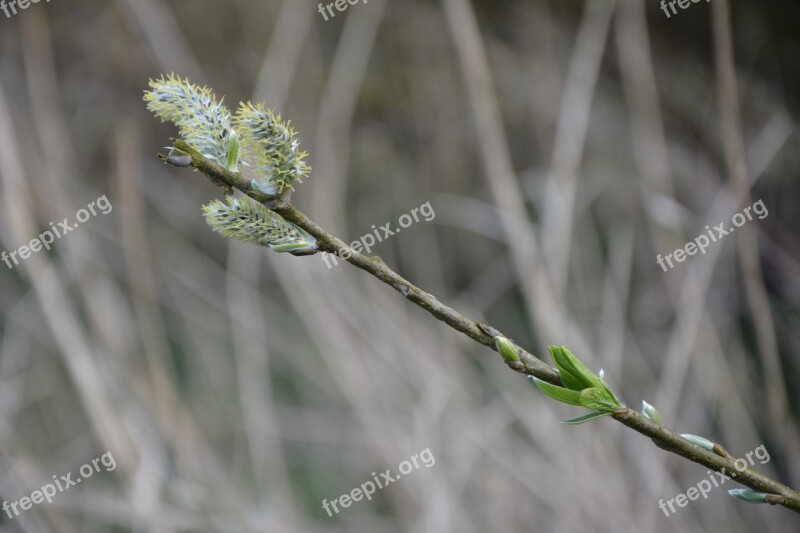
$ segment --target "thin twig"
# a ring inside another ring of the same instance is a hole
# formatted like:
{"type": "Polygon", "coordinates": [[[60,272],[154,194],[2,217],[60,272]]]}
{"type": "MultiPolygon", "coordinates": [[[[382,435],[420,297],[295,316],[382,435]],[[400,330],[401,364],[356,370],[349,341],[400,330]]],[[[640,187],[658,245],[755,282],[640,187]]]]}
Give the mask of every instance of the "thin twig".
{"type": "MultiPolygon", "coordinates": [[[[727,476],[752,489],[770,494],[767,500],[770,504],[783,506],[796,512],[800,512],[800,493],[750,468],[737,469],[731,454],[710,451],[653,422],[642,414],[630,408],[624,407],[611,414],[613,418],[628,427],[652,439],[657,446],[727,476]]],[[[174,147],[192,158],[191,166],[205,174],[213,183],[235,188],[278,213],[316,238],[321,251],[332,253],[349,248],[345,242],[326,231],[285,199],[267,195],[253,188],[250,183],[238,173],[232,172],[207,159],[183,140],[174,140],[174,147]]],[[[497,350],[493,336],[497,331],[489,326],[476,322],[437,300],[434,296],[420,289],[389,268],[378,256],[372,257],[353,252],[347,261],[394,288],[409,300],[430,313],[435,317],[480,343],[497,350]]],[[[530,375],[557,385],[562,385],[557,371],[517,345],[521,361],[507,362],[508,366],[518,372],[530,375]]],[[[166,162],[170,162],[169,158],[161,158],[166,162]]],[[[720,445],[718,450],[724,450],[720,445]]]]}

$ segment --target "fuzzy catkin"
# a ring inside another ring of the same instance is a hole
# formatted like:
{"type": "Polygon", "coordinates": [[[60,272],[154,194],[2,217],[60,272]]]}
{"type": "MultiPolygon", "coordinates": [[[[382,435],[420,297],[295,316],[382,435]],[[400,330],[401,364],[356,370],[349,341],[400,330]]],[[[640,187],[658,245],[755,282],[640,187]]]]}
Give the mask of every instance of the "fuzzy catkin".
{"type": "Polygon", "coordinates": [[[313,236],[287,221],[277,214],[247,197],[235,198],[229,195],[224,202],[216,200],[202,207],[207,223],[216,231],[222,235],[244,242],[268,246],[276,251],[299,252],[312,252],[317,250],[317,243],[313,236]]]}

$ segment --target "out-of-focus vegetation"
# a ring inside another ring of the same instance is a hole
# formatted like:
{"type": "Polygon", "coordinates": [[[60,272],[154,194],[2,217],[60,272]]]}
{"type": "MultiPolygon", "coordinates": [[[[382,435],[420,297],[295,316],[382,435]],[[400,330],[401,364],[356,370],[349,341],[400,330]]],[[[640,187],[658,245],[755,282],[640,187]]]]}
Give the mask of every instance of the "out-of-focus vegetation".
{"type": "Polygon", "coordinates": [[[0,512],[2,531],[292,531],[781,532],[797,531],[797,518],[784,509],[742,504],[720,490],[667,518],[657,506],[706,477],[705,469],[681,461],[604,418],[576,428],[558,423],[575,412],[546,399],[490,351],[462,337],[348,264],[329,270],[319,256],[293,257],[223,239],[206,227],[199,205],[221,195],[203,176],[160,165],[155,156],[178,132],[150,116],[141,99],[148,80],[173,71],[227,95],[226,102],[263,101],[294,122],[313,171],[292,198],[308,214],[348,242],[428,201],[437,217],[381,242],[374,251],[403,276],[474,318],[485,319],[543,358],[548,344],[567,345],[596,372],[603,367],[615,392],[632,407],[647,399],[675,430],[711,437],[741,455],[764,443],[772,458],[761,470],[799,487],[798,418],[800,255],[798,200],[800,71],[795,2],[736,1],[732,7],[743,135],[753,200],[762,198],[770,215],[754,224],[767,301],[751,302],[733,235],[665,274],[655,260],[737,212],[725,161],[711,22],[712,3],[699,2],[667,20],[655,1],[502,0],[370,1],[324,21],[310,0],[130,0],[73,2],[53,0],[0,20],[0,249],[11,251],[104,193],[115,206],[11,270],[0,266],[0,500],[14,501],[109,450],[119,465],[10,520],[0,512]],[[320,506],[427,447],[437,464],[416,472],[330,518],[320,506]],[[758,331],[770,317],[776,345],[766,351],[758,331]],[[776,362],[784,375],[783,388],[767,379],[776,362]]]}

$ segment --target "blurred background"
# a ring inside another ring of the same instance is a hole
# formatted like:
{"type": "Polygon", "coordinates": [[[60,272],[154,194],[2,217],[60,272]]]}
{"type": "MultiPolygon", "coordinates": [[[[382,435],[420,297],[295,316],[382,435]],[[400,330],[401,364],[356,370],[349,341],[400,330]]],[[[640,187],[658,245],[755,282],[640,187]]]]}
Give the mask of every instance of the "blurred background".
{"type": "Polygon", "coordinates": [[[765,445],[771,460],[758,469],[796,488],[800,485],[797,376],[800,364],[800,246],[798,200],[800,74],[796,2],[735,1],[728,25],[723,0],[693,3],[668,19],[655,0],[369,0],[325,20],[311,0],[51,0],[0,18],[0,249],[11,252],[104,194],[113,206],[11,269],[0,263],[0,500],[15,501],[110,451],[118,465],[11,519],[0,512],[0,530],[12,532],[489,532],[797,532],[800,522],[790,510],[735,502],[722,487],[667,518],[657,505],[708,478],[706,469],[658,449],[647,439],[606,418],[575,428],[558,421],[584,413],[546,398],[519,374],[509,371],[495,353],[448,328],[372,277],[344,263],[329,269],[319,256],[295,257],[223,239],[205,226],[199,206],[223,194],[200,174],[161,165],[156,157],[177,130],[148,114],[141,100],[149,79],[173,72],[214,88],[232,109],[241,100],[263,101],[294,121],[314,172],[292,197],[295,204],[330,231],[349,242],[429,201],[436,216],[378,244],[373,251],[406,278],[471,317],[490,323],[542,357],[548,344],[565,344],[607,378],[626,404],[638,409],[643,399],[657,406],[667,427],[720,441],[737,456],[765,445]],[[735,214],[747,189],[770,213],[665,273],[655,261],[735,214]],[[321,506],[428,448],[436,461],[331,517],[321,506]],[[722,99],[724,49],[714,42],[732,31],[738,95],[722,99]]]}

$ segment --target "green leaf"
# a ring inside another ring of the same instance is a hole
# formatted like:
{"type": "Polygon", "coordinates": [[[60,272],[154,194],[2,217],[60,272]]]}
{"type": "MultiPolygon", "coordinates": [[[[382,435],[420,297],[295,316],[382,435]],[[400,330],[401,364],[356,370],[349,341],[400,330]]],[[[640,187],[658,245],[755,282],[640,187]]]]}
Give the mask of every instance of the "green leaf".
{"type": "Polygon", "coordinates": [[[519,361],[519,354],[515,346],[506,338],[498,335],[495,339],[496,347],[499,354],[508,362],[512,362],[519,361]]]}
{"type": "Polygon", "coordinates": [[[588,388],[601,386],[600,380],[573,354],[565,346],[550,346],[549,349],[554,362],[560,373],[562,381],[566,387],[572,390],[579,391],[588,388]]]}
{"type": "Polygon", "coordinates": [[[607,416],[611,414],[611,412],[605,411],[594,411],[594,412],[578,417],[562,421],[563,424],[577,425],[585,423],[600,417],[607,416]]]}
{"type": "Polygon", "coordinates": [[[681,434],[681,437],[689,441],[710,451],[713,451],[714,447],[714,443],[706,438],[695,435],[689,434],[681,434]]]}
{"type": "Polygon", "coordinates": [[[537,387],[546,395],[560,402],[572,405],[581,406],[580,397],[580,392],[575,391],[553,385],[543,381],[533,376],[529,376],[534,382],[537,387]]]}
{"type": "Polygon", "coordinates": [[[607,383],[604,379],[603,371],[601,368],[599,375],[599,380],[603,389],[612,397],[614,402],[619,406],[623,405],[622,403],[607,383]]]}
{"type": "Polygon", "coordinates": [[[644,416],[652,421],[659,426],[662,426],[662,423],[660,415],[656,409],[651,405],[647,402],[643,400],[642,403],[642,412],[644,416]]]}
{"type": "Polygon", "coordinates": [[[736,499],[750,503],[766,503],[766,499],[769,494],[767,493],[753,491],[752,489],[746,488],[729,489],[728,491],[729,495],[736,499]]]}
{"type": "Polygon", "coordinates": [[[610,412],[618,409],[620,405],[613,396],[608,394],[605,390],[598,388],[589,388],[582,390],[579,394],[580,405],[587,408],[610,412]]]}

